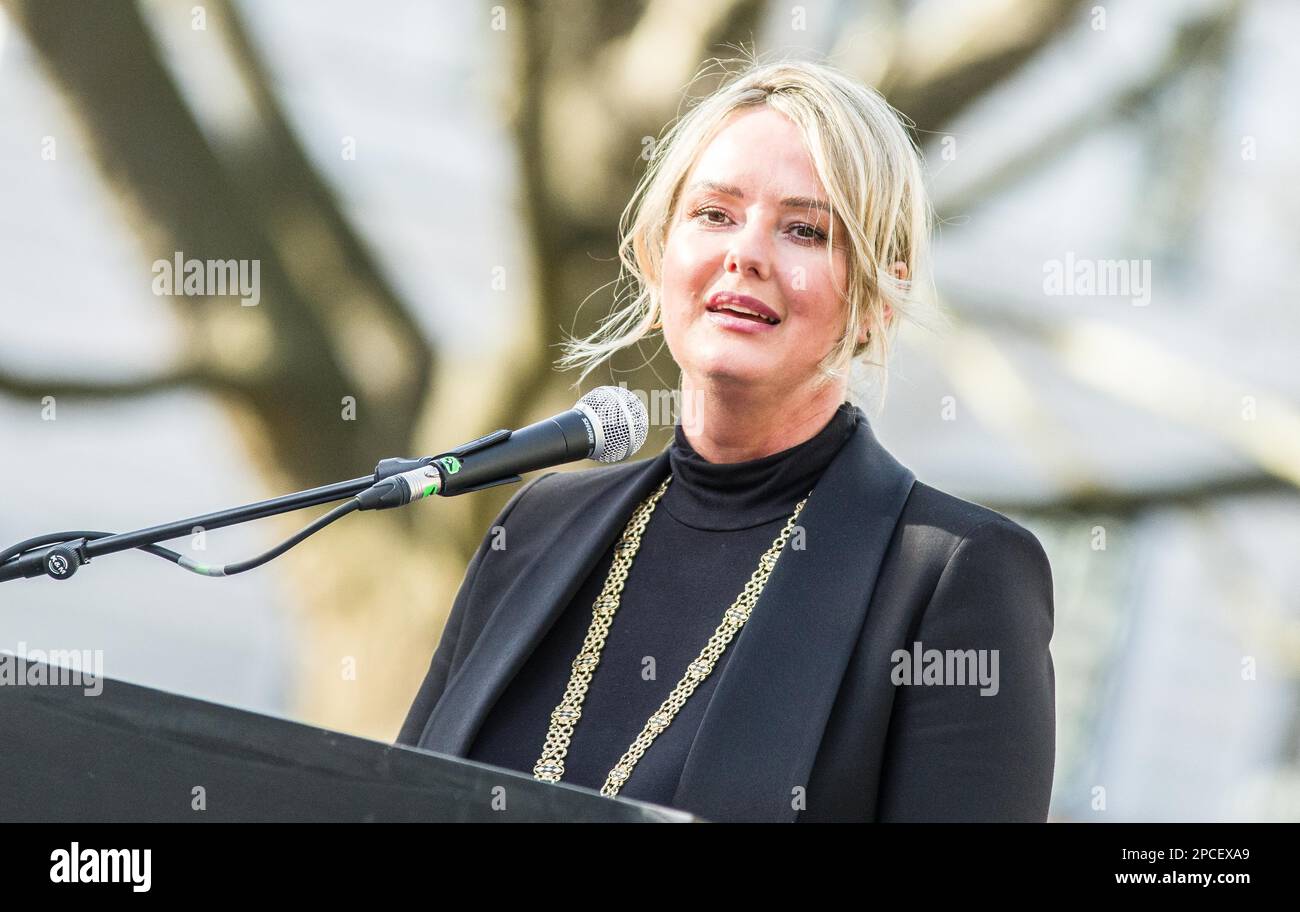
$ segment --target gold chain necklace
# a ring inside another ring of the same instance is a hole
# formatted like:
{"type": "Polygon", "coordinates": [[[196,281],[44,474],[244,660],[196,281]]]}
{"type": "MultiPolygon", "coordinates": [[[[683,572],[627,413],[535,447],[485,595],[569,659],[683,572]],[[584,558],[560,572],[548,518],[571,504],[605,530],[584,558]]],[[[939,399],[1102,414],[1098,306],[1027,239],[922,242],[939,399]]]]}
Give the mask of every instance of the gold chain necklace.
{"type": "MultiPolygon", "coordinates": [[[[572,673],[562,699],[553,712],[543,751],[534,768],[535,780],[559,782],[564,772],[564,761],[591,680],[600,659],[632,562],[640,547],[642,535],[655,508],[673,478],[670,474],[653,494],[638,505],[615,548],[614,557],[603,588],[594,605],[592,621],[581,650],[572,664],[572,673]]],[[[697,658],[688,666],[686,673],[607,776],[600,794],[615,797],[655,738],[664,731],[693,692],[707,678],[727,646],[746,623],[808,498],[798,502],[791,516],[769,549],[762,555],[757,568],[697,658]]]]}

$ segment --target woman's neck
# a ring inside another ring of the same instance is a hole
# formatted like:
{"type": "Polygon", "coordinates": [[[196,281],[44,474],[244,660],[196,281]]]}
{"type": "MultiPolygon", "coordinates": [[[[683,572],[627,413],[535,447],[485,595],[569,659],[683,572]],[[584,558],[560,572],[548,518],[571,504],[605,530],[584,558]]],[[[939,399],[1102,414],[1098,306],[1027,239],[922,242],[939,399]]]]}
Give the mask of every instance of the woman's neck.
{"type": "Polygon", "coordinates": [[[812,438],[828,424],[845,399],[846,385],[844,381],[826,383],[817,388],[784,391],[779,395],[739,384],[719,383],[696,384],[685,373],[682,379],[681,422],[683,433],[697,454],[712,463],[736,463],[756,459],[794,447],[812,438]]]}

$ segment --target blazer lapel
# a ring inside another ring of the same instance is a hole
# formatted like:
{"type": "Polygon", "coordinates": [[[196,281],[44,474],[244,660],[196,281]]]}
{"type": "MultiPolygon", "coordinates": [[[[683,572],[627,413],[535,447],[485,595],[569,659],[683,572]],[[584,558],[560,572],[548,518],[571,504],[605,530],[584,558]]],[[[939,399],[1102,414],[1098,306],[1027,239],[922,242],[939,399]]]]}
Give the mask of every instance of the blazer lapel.
{"type": "Polygon", "coordinates": [[[546,532],[562,551],[544,554],[523,570],[487,623],[458,673],[452,679],[432,713],[418,744],[425,749],[460,756],[466,754],[487,714],[625,526],[636,505],[651,493],[669,472],[668,449],[642,463],[585,509],[577,511],[566,524],[546,532]]]}
{"type": "Polygon", "coordinates": [[[882,560],[916,477],[880,445],[862,413],[856,431],[826,469],[805,506],[799,524],[805,531],[805,548],[797,551],[788,541],[746,626],[729,647],[733,652],[724,667],[685,764],[672,805],[714,820],[794,821],[793,788],[806,786],[840,682],[859,638],[882,560]]]}

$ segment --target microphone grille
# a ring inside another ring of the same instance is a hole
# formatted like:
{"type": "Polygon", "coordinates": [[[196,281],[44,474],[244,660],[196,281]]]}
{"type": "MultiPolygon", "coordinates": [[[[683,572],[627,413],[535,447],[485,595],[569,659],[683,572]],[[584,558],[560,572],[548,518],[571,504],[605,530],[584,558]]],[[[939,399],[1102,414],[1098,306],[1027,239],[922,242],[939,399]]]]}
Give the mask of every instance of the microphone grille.
{"type": "Polygon", "coordinates": [[[637,396],[623,387],[603,386],[590,391],[579,400],[579,405],[584,405],[599,423],[597,451],[589,457],[596,461],[610,463],[622,461],[637,452],[645,443],[648,433],[648,416],[645,406],[637,396]]]}

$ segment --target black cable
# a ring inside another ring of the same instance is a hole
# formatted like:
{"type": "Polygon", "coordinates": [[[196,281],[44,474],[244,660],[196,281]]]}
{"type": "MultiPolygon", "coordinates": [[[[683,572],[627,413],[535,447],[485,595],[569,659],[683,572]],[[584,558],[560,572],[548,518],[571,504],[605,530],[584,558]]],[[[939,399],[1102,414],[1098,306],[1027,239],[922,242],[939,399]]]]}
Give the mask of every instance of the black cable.
{"type": "Polygon", "coordinates": [[[354,497],[316,520],[285,541],[259,556],[242,562],[217,566],[204,565],[182,556],[178,562],[181,567],[204,576],[217,577],[229,576],[248,571],[264,564],[286,552],[311,535],[344,516],[360,508],[360,501],[354,497]]]}
{"type": "MultiPolygon", "coordinates": [[[[260,566],[286,552],[316,532],[346,515],[360,508],[361,502],[355,497],[316,520],[282,543],[260,555],[245,561],[224,565],[212,566],[201,564],[174,551],[154,544],[142,545],[137,549],[158,556],[200,575],[212,577],[223,577],[242,573],[260,566]]],[[[0,552],[0,569],[12,560],[17,561],[27,552],[39,547],[58,544],[81,538],[92,540],[116,534],[96,531],[72,531],[47,534],[23,541],[0,552]]]]}

